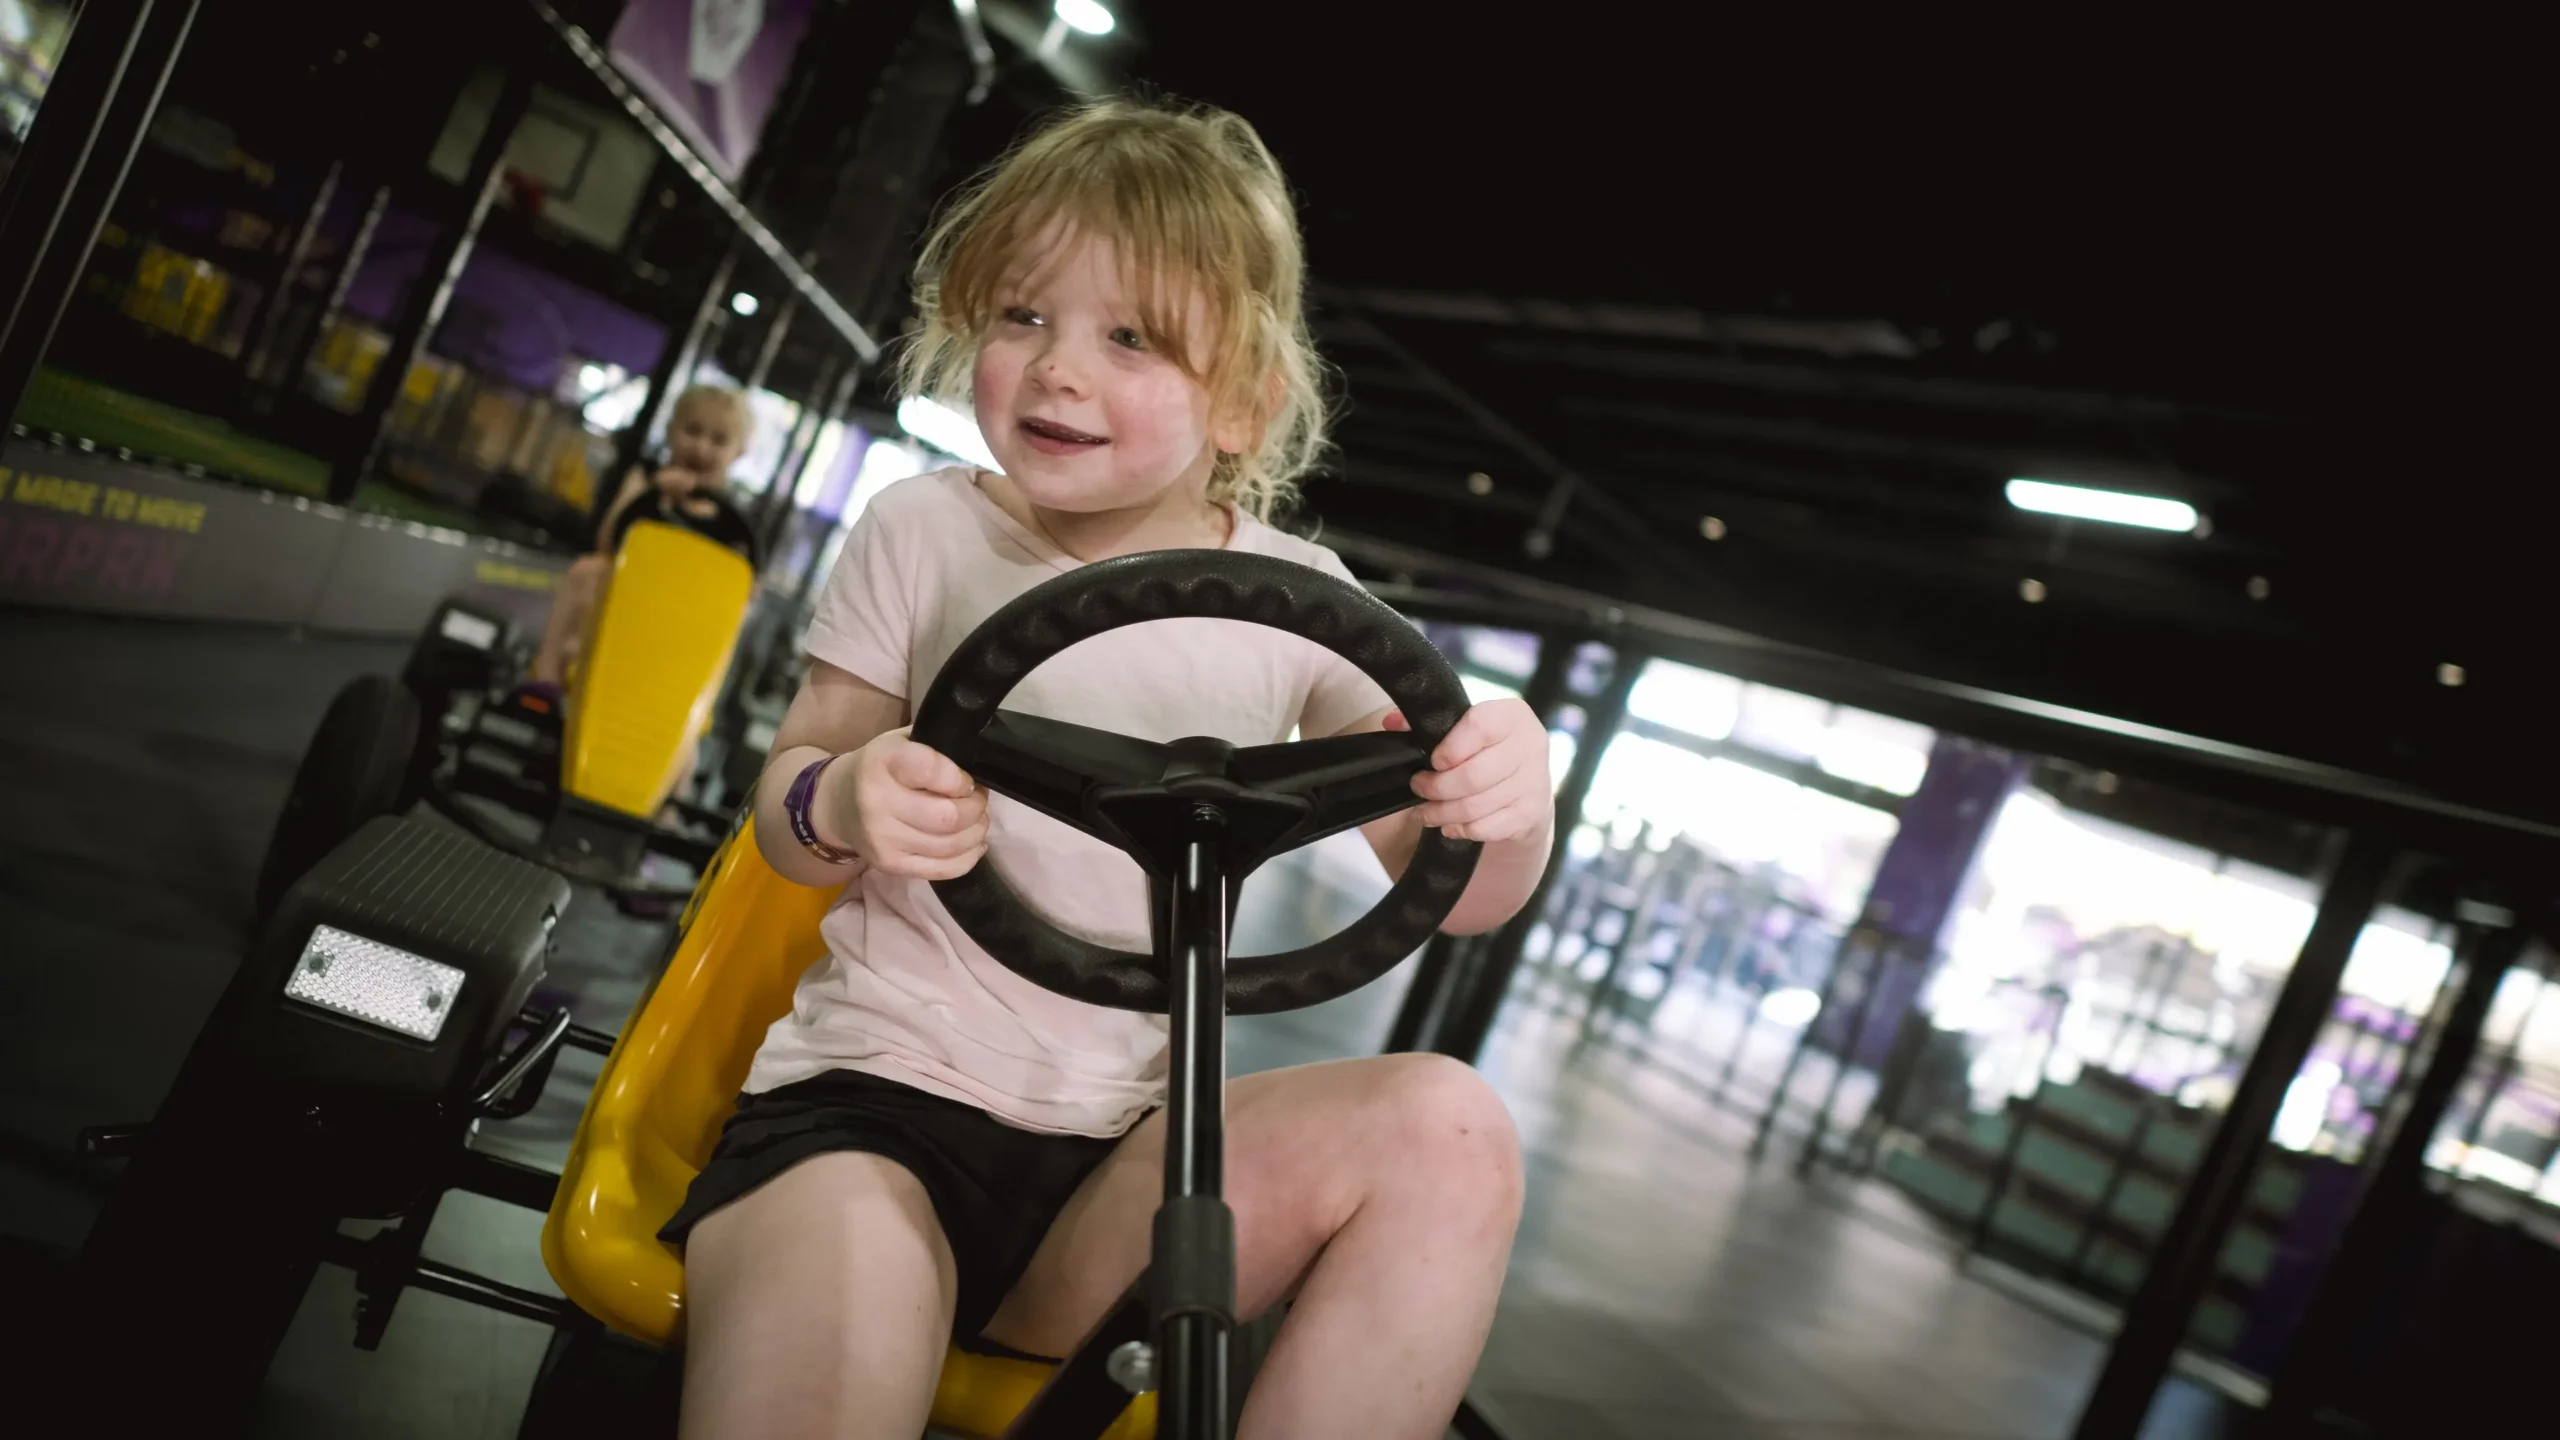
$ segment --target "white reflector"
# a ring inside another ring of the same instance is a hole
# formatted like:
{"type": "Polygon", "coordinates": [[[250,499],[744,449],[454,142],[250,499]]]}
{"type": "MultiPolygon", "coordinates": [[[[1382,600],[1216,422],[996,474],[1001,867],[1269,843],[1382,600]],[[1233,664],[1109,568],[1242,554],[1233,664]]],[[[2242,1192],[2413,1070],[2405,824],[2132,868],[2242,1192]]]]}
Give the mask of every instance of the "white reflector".
{"type": "Polygon", "coordinates": [[[435,1041],[466,977],[462,970],[327,926],[316,927],[285,988],[289,998],[425,1041],[435,1041]]]}
{"type": "Polygon", "coordinates": [[[2028,511],[2177,532],[2188,532],[2197,528],[2198,512],[2185,502],[2158,497],[2019,478],[2007,481],[2006,496],[2012,505],[2028,511]]]}
{"type": "Polygon", "coordinates": [[[448,611],[443,618],[440,629],[443,637],[477,649],[487,650],[497,638],[499,628],[495,622],[460,611],[448,611]]]}

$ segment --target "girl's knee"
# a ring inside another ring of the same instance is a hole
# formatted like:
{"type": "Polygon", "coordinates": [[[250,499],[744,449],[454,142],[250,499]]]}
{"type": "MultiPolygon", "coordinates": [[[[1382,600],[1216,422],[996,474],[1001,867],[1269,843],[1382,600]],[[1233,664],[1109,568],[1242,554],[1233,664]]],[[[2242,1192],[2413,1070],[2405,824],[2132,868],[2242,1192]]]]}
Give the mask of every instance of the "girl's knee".
{"type": "Polygon", "coordinates": [[[1392,1157],[1395,1170],[1429,1179],[1434,1189],[1458,1187],[1515,1211],[1519,1203],[1522,1164],[1517,1131],[1506,1105],[1480,1072],[1460,1061],[1438,1054],[1416,1053],[1379,1057],[1380,1081],[1376,1093],[1381,1123],[1388,1128],[1392,1142],[1377,1152],[1392,1157]]]}

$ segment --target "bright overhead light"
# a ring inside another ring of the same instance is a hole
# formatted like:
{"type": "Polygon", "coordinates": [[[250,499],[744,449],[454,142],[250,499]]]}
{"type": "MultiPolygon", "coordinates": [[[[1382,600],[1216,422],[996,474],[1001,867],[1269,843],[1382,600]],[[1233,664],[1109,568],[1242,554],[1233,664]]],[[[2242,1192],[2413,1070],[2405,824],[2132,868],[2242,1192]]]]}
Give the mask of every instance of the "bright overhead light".
{"type": "Polygon", "coordinates": [[[1073,29],[1090,36],[1102,36],[1112,32],[1117,22],[1111,12],[1096,0],[1056,0],[1054,11],[1057,18],[1073,29]]]}
{"type": "Polygon", "coordinates": [[[943,453],[992,471],[1001,471],[972,417],[925,396],[912,396],[901,402],[897,414],[898,425],[911,437],[943,453]]]}
{"type": "Polygon", "coordinates": [[[2006,483],[2006,496],[2014,507],[2035,512],[2175,532],[2191,532],[2199,526],[2198,512],[2188,503],[2164,498],[2015,477],[2006,483]]]}
{"type": "Polygon", "coordinates": [[[760,306],[758,298],[750,293],[742,291],[733,294],[729,302],[730,308],[737,314],[743,317],[750,317],[756,314],[760,306]]]}

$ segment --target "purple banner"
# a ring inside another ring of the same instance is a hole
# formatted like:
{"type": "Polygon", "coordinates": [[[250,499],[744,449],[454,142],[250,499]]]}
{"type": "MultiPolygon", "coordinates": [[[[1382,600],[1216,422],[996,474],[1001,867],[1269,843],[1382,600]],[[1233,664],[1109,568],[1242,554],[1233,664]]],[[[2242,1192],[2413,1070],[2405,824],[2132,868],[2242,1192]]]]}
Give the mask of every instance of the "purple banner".
{"type": "MultiPolygon", "coordinates": [[[[636,375],[649,373],[666,341],[666,328],[617,304],[483,244],[475,247],[456,285],[450,308],[429,346],[431,352],[531,392],[548,395],[557,388],[564,366],[574,361],[609,361],[636,375]]],[[[346,309],[387,329],[394,326],[439,228],[437,221],[395,206],[382,217],[372,247],[349,288],[346,309]]]]}
{"type": "Polygon", "coordinates": [[[808,26],[813,0],[628,0],[609,38],[609,55],[618,68],[727,181],[736,182],[755,149],[797,47],[808,26]]]}

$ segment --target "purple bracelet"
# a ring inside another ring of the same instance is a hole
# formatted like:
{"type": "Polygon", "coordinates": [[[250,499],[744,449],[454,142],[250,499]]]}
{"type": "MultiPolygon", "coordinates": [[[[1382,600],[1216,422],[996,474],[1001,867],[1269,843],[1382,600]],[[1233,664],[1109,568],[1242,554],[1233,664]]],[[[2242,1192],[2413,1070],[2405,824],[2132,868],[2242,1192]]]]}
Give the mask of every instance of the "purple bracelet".
{"type": "Polygon", "coordinates": [[[819,838],[808,812],[820,773],[839,756],[828,755],[810,763],[797,776],[784,797],[783,808],[795,838],[816,857],[830,864],[849,864],[859,861],[858,855],[829,846],[819,838]]]}

